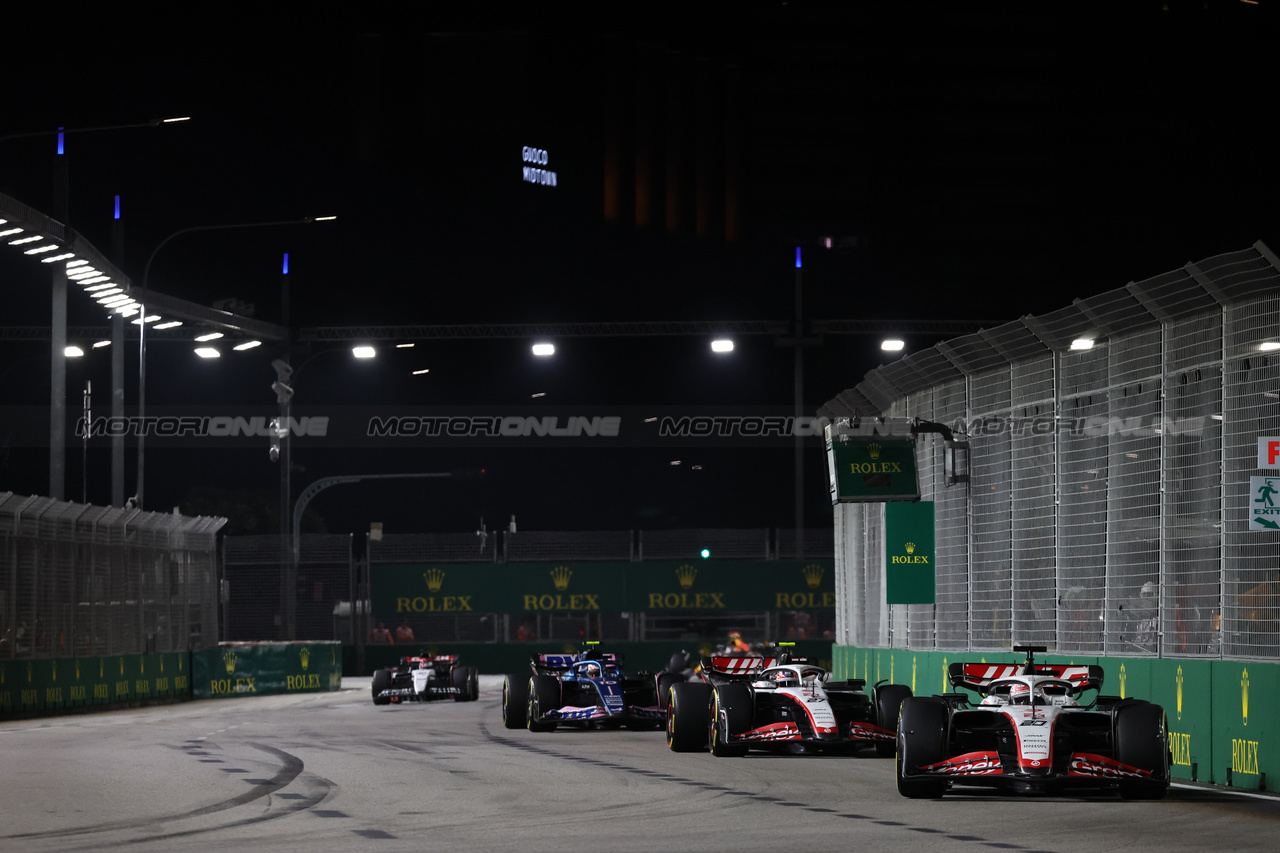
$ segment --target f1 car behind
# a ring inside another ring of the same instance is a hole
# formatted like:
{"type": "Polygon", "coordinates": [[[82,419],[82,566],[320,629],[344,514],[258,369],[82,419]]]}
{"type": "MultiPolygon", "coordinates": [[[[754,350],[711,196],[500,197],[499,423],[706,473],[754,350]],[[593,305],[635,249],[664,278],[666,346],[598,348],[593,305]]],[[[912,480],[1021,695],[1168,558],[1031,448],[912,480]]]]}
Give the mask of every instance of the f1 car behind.
{"type": "Polygon", "coordinates": [[[394,703],[452,698],[456,701],[474,701],[479,697],[477,668],[472,666],[460,666],[456,655],[424,655],[401,658],[398,666],[376,670],[372,676],[371,688],[374,705],[385,705],[394,703]]]}
{"type": "Polygon", "coordinates": [[[1161,706],[1142,700],[1097,695],[1092,703],[1083,706],[1078,699],[1088,691],[1101,689],[1104,671],[1097,665],[1035,664],[1034,653],[1046,651],[1044,646],[1017,646],[1014,651],[1026,653],[1026,664],[952,663],[947,674],[952,685],[977,692],[984,697],[976,707],[963,692],[908,699],[903,705],[898,737],[896,778],[899,792],[909,798],[940,798],[952,784],[984,785],[1019,791],[1045,792],[1084,787],[1116,789],[1125,799],[1161,799],[1170,785],[1170,754],[1165,713],[1161,706]]]}
{"type": "Polygon", "coordinates": [[[598,651],[593,643],[586,651],[576,654],[538,654],[531,660],[532,676],[507,675],[503,690],[503,719],[506,728],[526,727],[532,731],[553,731],[561,724],[608,728],[625,727],[656,730],[661,728],[664,714],[657,702],[656,677],[650,673],[624,674],[616,654],[598,651]]]}
{"type": "Polygon", "coordinates": [[[832,681],[830,672],[784,653],[777,657],[713,656],[703,662],[704,680],[671,684],[667,705],[668,746],[675,752],[708,749],[716,756],[742,756],[752,749],[795,752],[850,752],[874,745],[880,755],[892,755],[900,704],[912,694],[906,685],[878,684],[868,696],[863,680],[832,681]]]}

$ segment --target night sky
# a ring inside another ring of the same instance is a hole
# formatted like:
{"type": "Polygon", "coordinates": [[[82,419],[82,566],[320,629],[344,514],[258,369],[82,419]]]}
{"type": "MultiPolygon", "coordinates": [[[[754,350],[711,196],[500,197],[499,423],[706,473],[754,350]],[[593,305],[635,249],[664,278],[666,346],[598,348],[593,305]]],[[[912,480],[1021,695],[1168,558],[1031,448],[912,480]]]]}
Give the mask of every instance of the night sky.
{"type": "MultiPolygon", "coordinates": [[[[788,320],[793,313],[795,246],[802,246],[804,315],[817,319],[1010,321],[1260,241],[1280,250],[1271,144],[1277,4],[1268,3],[934,4],[804,2],[555,4],[508,13],[468,4],[410,3],[361,20],[218,8],[218,18],[192,21],[189,8],[145,14],[132,9],[8,39],[0,104],[0,136],[191,115],[179,126],[69,134],[70,224],[106,253],[114,196],[122,197],[125,271],[138,282],[151,251],[171,233],[195,225],[270,222],[336,213],[339,222],[181,235],[154,256],[149,285],[200,304],[239,298],[264,320],[280,321],[281,255],[290,253],[291,326],[698,320],[788,320]],[[555,188],[522,181],[523,147],[546,150],[555,188]]],[[[314,503],[327,530],[360,532],[373,520],[396,532],[460,531],[517,517],[521,530],[792,526],[792,451],[787,446],[630,449],[297,449],[295,485],[333,474],[486,468],[484,478],[448,484],[336,488],[314,503]]],[[[359,365],[342,352],[312,361],[297,375],[295,405],[679,407],[790,409],[794,393],[792,352],[766,335],[741,340],[731,357],[712,357],[703,338],[569,339],[551,361],[533,360],[526,339],[428,341],[359,365]]],[[[223,513],[230,496],[248,507],[232,529],[271,533],[279,469],[259,449],[148,452],[147,508],[223,513]]],[[[200,362],[186,343],[155,343],[148,361],[148,406],[270,406],[271,351],[200,362]]],[[[873,337],[829,337],[805,353],[804,404],[810,412],[883,361],[873,337]]],[[[52,137],[0,140],[0,192],[52,213],[52,137]]],[[[48,325],[44,274],[5,246],[0,250],[1,326],[48,325]]],[[[0,405],[47,405],[48,344],[0,342],[0,405]]],[[[0,446],[0,491],[47,492],[47,453],[38,448],[0,446]]],[[[818,443],[806,455],[806,524],[831,523],[818,443]]],[[[107,358],[97,353],[67,371],[75,408],[85,378],[108,388],[107,358]]],[[[107,450],[90,447],[89,500],[107,501],[107,450]]],[[[99,308],[73,291],[70,324],[106,324],[99,308]]],[[[68,449],[68,498],[81,498],[80,447],[68,449]]],[[[909,351],[937,342],[904,326],[909,351]]],[[[133,404],[137,356],[130,356],[126,397],[133,404]]],[[[295,351],[297,365],[320,350],[295,351]]]]}

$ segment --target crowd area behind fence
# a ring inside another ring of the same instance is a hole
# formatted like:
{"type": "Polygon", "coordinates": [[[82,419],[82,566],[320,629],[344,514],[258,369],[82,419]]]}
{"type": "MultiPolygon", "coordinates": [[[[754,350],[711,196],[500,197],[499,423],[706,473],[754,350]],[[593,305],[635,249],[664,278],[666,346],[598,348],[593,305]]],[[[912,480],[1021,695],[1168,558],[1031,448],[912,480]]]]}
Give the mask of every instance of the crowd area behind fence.
{"type": "Polygon", "coordinates": [[[884,504],[840,504],[836,509],[837,643],[853,647],[955,650],[1007,649],[1016,644],[1036,644],[1067,654],[1275,660],[1280,654],[1280,529],[1250,529],[1251,506],[1271,496],[1251,493],[1251,477],[1280,472],[1258,468],[1258,438],[1280,435],[1280,263],[1261,242],[1249,250],[1222,255],[1035,317],[945,343],[869,373],[864,381],[824,406],[818,414],[833,418],[915,418],[949,425],[968,446],[968,482],[945,485],[942,439],[921,437],[917,450],[922,499],[935,502],[936,604],[885,605],[884,504]],[[1093,340],[1091,349],[1071,348],[1077,339],[1093,340]]]}
{"type": "Polygon", "coordinates": [[[0,659],[122,655],[184,651],[218,643],[218,567],[216,534],[227,520],[94,506],[0,492],[0,659]]]}

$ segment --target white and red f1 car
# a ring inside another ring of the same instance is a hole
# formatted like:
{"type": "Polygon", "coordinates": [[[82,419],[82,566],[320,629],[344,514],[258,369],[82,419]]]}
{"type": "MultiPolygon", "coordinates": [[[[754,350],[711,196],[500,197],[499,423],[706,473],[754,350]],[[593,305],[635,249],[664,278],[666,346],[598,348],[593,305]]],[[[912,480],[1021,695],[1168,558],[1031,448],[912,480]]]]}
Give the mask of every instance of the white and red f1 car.
{"type": "Polygon", "coordinates": [[[1095,665],[1035,664],[1034,653],[1046,651],[1044,646],[1017,646],[1014,651],[1026,654],[1026,663],[952,663],[947,670],[951,685],[975,691],[983,697],[975,707],[964,692],[907,699],[902,706],[897,745],[897,784],[900,794],[913,798],[940,798],[952,784],[981,785],[1021,791],[1049,792],[1071,788],[1114,788],[1126,799],[1163,799],[1170,783],[1170,755],[1165,714],[1161,706],[1142,700],[1097,695],[1087,706],[1079,701],[1086,692],[1101,690],[1103,669],[1095,665]]]}
{"type": "Polygon", "coordinates": [[[401,658],[398,666],[376,670],[372,675],[371,688],[374,705],[385,705],[394,703],[452,698],[456,701],[473,701],[479,698],[477,667],[458,665],[458,655],[424,655],[401,658]]]}
{"type": "Polygon", "coordinates": [[[847,752],[874,745],[882,755],[892,755],[899,707],[912,692],[904,685],[878,684],[868,696],[862,680],[832,681],[830,672],[784,652],[776,656],[711,656],[699,668],[705,680],[675,683],[668,687],[667,708],[668,746],[676,752],[708,749],[716,756],[742,756],[752,749],[795,752],[847,752]]]}

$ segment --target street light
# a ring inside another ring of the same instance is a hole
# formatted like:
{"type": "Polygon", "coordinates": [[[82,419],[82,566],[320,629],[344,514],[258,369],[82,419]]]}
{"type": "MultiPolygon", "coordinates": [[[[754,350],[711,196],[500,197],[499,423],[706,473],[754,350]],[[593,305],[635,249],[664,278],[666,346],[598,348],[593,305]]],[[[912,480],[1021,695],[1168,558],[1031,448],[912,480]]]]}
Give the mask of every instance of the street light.
{"type": "MultiPolygon", "coordinates": [[[[178,236],[195,232],[222,230],[236,230],[335,221],[336,215],[288,220],[192,226],[171,233],[156,245],[147,258],[142,277],[140,310],[142,317],[134,322],[140,326],[139,343],[139,392],[138,415],[140,419],[145,416],[146,358],[146,323],[159,317],[149,318],[146,313],[149,294],[149,272],[155,257],[161,249],[178,236]]],[[[143,508],[145,465],[145,436],[140,429],[138,437],[137,476],[137,490],[134,500],[139,509],[143,508]]],[[[283,290],[284,315],[281,324],[288,328],[287,303],[287,286],[283,290]]]]}
{"type": "MultiPolygon", "coordinates": [[[[52,363],[50,379],[50,496],[59,499],[63,498],[65,487],[65,411],[66,375],[58,350],[66,344],[66,283],[71,273],[69,269],[54,274],[51,291],[52,307],[51,337],[52,363]]],[[[57,141],[54,171],[54,220],[70,224],[69,168],[67,164],[65,142],[67,134],[154,127],[191,120],[189,115],[130,123],[69,128],[64,126],[51,129],[13,133],[0,136],[0,143],[13,139],[55,136],[57,141]]],[[[123,373],[123,346],[113,352],[113,414],[116,414],[114,401],[123,399],[122,377],[123,373]]],[[[87,265],[87,261],[76,259],[75,252],[59,252],[41,259],[46,263],[68,261],[67,268],[87,265]]],[[[111,308],[114,336],[123,343],[122,311],[111,308]]],[[[123,468],[123,440],[113,438],[113,475],[118,461],[123,468]]]]}

